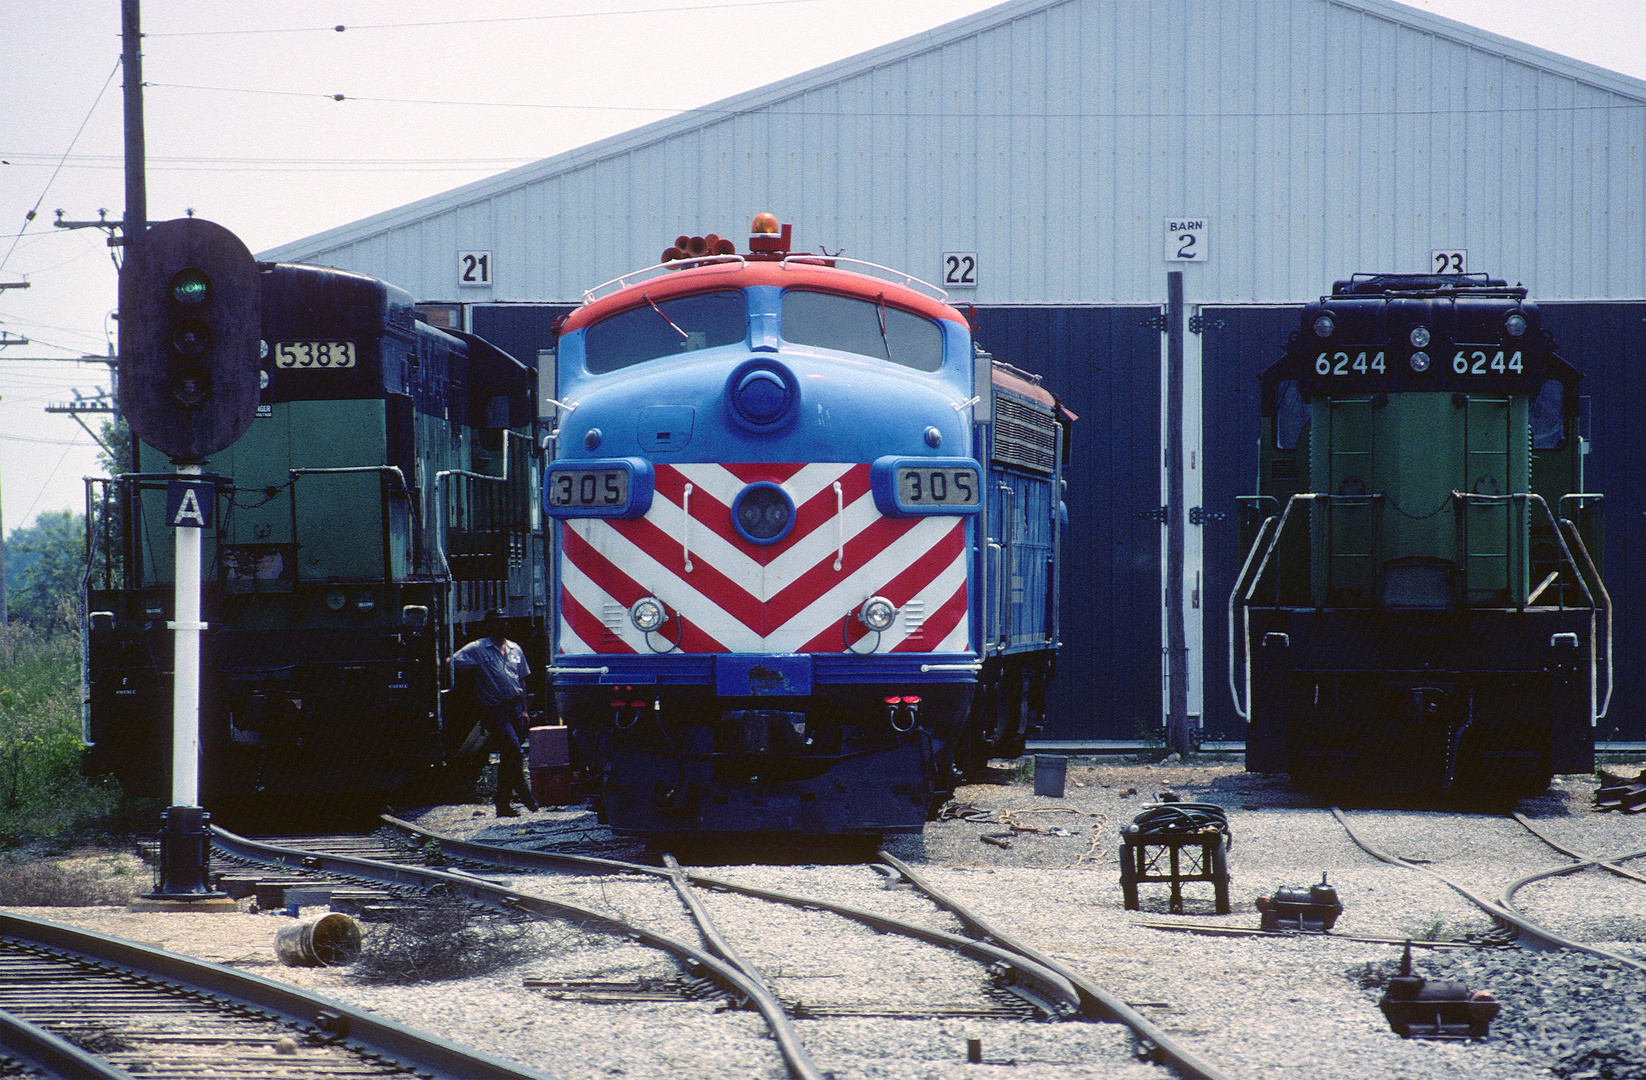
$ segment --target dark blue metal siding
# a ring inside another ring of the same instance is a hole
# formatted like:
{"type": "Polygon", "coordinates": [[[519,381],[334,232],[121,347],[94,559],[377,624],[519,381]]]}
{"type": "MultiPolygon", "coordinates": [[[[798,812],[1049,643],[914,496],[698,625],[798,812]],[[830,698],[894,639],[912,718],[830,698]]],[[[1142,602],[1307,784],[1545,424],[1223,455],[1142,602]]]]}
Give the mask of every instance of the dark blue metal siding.
{"type": "Polygon", "coordinates": [[[1258,375],[1279,358],[1288,337],[1297,325],[1299,308],[1265,307],[1202,308],[1203,428],[1202,505],[1210,513],[1224,512],[1223,518],[1210,518],[1201,526],[1204,556],[1202,603],[1205,651],[1202,720],[1204,739],[1244,739],[1246,725],[1235,712],[1229,689],[1227,600],[1242,558],[1237,497],[1257,491],[1261,393],[1258,375]]]}
{"type": "Polygon", "coordinates": [[[472,331],[535,370],[540,350],[552,347],[555,340],[552,329],[555,320],[576,309],[569,305],[512,304],[508,305],[477,305],[471,308],[472,331]]]}
{"type": "Polygon", "coordinates": [[[1545,326],[1554,336],[1561,356],[1583,373],[1581,415],[1592,449],[1585,466],[1585,484],[1590,491],[1604,493],[1602,573],[1614,606],[1616,688],[1608,715],[1596,732],[1597,740],[1636,740],[1646,737],[1646,576],[1638,571],[1646,557],[1646,412],[1639,404],[1646,382],[1646,303],[1595,302],[1591,303],[1539,303],[1545,326]]]}
{"type": "Polygon", "coordinates": [[[1159,729],[1162,705],[1160,535],[1157,521],[1138,515],[1160,507],[1160,391],[1161,333],[1142,322],[1159,314],[1159,308],[1013,308],[978,308],[976,340],[998,359],[1043,377],[1043,384],[1081,418],[1073,427],[1067,494],[1070,524],[1065,539],[1060,610],[1063,647],[1048,698],[1048,725],[1041,737],[1055,739],[1129,739],[1159,729]]]}
{"type": "MultiPolygon", "coordinates": [[[[1595,735],[1602,740],[1634,740],[1646,737],[1646,575],[1627,572],[1646,560],[1646,411],[1634,404],[1646,380],[1646,303],[1632,302],[1541,303],[1545,325],[1555,335],[1562,357],[1583,373],[1584,414],[1593,449],[1586,466],[1588,489],[1605,494],[1603,572],[1614,604],[1616,688],[1610,713],[1595,735]]],[[[1244,727],[1234,712],[1228,689],[1226,603],[1241,557],[1234,497],[1255,491],[1258,465],[1259,405],[1257,374],[1278,358],[1297,321],[1297,307],[1203,308],[1204,498],[1207,510],[1231,510],[1227,518],[1205,524],[1206,668],[1205,728],[1208,737],[1243,737],[1244,727]]]]}

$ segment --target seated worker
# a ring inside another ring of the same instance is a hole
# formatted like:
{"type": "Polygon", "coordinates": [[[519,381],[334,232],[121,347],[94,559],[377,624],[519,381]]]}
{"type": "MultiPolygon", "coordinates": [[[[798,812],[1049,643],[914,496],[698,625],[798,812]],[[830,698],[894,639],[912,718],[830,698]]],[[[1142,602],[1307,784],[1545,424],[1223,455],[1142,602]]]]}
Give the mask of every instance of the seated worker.
{"type": "Polygon", "coordinates": [[[527,718],[527,702],[523,680],[531,673],[520,646],[505,637],[506,618],[504,610],[493,608],[486,613],[483,624],[485,636],[463,646],[450,658],[453,677],[461,673],[472,672],[475,692],[480,704],[482,723],[490,741],[496,744],[500,754],[495,800],[495,812],[498,817],[516,817],[519,813],[511,806],[511,794],[516,793],[529,812],[540,809],[525,779],[520,733],[527,718]]]}

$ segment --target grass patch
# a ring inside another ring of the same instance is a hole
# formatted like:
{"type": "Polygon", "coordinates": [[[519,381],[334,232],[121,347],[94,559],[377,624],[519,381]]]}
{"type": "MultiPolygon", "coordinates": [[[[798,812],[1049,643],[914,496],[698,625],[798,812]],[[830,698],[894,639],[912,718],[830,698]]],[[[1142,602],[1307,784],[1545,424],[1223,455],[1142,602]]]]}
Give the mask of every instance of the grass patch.
{"type": "Polygon", "coordinates": [[[148,872],[134,856],[99,853],[95,855],[59,860],[34,859],[0,864],[0,907],[78,907],[126,904],[132,896],[149,888],[148,872]]]}
{"type": "Polygon", "coordinates": [[[0,626],[0,847],[11,848],[42,841],[60,851],[73,841],[101,839],[128,833],[142,811],[126,802],[117,782],[111,777],[88,778],[81,775],[80,676],[80,643],[77,635],[63,632],[48,633],[22,623],[0,626]]]}

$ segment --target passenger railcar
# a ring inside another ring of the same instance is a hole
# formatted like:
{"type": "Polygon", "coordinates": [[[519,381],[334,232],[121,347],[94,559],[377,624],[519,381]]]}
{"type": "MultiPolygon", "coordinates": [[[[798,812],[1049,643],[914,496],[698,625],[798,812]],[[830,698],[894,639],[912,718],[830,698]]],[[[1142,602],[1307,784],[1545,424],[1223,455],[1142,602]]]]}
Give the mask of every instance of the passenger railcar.
{"type": "Polygon", "coordinates": [[[1584,492],[1585,445],[1579,424],[1579,373],[1562,358],[1524,289],[1482,276],[1355,275],[1306,308],[1284,354],[1261,378],[1263,415],[1258,494],[1245,498],[1247,557],[1229,602],[1232,693],[1248,723],[1247,769],[1289,773],[1294,784],[1386,791],[1527,794],[1544,790],[1553,774],[1593,769],[1593,729],[1610,695],[1610,608],[1598,567],[1600,496],[1584,492]]]}
{"type": "MultiPolygon", "coordinates": [[[[380,798],[477,745],[472,716],[442,695],[441,664],[494,606],[511,613],[511,634],[543,657],[542,616],[548,603],[544,537],[538,509],[540,450],[534,447],[535,383],[528,368],[480,339],[428,326],[404,291],[362,275],[306,266],[261,263],[262,399],[248,431],[206,466],[217,482],[211,526],[203,537],[201,797],[207,808],[299,797],[324,806],[338,796],[380,798]]],[[[173,548],[166,503],[169,460],[144,442],[134,441],[135,472],[88,482],[88,518],[86,772],[114,772],[132,795],[165,794],[170,758],[173,548]]]]}
{"type": "Polygon", "coordinates": [[[979,770],[991,755],[1016,754],[1039,721],[1056,651],[1060,488],[1069,419],[1050,392],[975,351],[967,320],[934,288],[905,275],[834,257],[790,253],[789,227],[763,215],[744,255],[719,237],[682,238],[659,265],[598,287],[563,323],[550,373],[555,423],[543,505],[555,522],[557,582],[552,671],[559,714],[570,727],[585,786],[615,831],[628,834],[877,834],[918,831],[964,769],[979,770]]]}

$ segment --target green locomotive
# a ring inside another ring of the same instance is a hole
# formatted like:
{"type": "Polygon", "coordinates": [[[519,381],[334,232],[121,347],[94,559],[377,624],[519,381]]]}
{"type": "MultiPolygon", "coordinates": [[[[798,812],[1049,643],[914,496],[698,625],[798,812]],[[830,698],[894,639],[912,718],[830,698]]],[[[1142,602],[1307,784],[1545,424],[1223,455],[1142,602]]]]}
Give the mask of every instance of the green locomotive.
{"type": "Polygon", "coordinates": [[[1593,769],[1593,729],[1610,695],[1610,605],[1599,571],[1599,496],[1584,492],[1585,445],[1579,430],[1579,373],[1561,358],[1525,290],[1482,275],[1356,275],[1305,309],[1284,355],[1261,376],[1263,414],[1258,495],[1242,497],[1245,561],[1229,600],[1231,692],[1248,726],[1247,770],[1288,774],[1297,786],[1376,791],[1521,795],[1545,790],[1553,774],[1593,769]]]}
{"type": "MultiPolygon", "coordinates": [[[[543,619],[548,603],[543,525],[538,509],[540,449],[534,445],[536,377],[527,367],[479,338],[430,325],[405,292],[367,276],[309,266],[261,263],[261,397],[249,429],[208,463],[217,488],[203,542],[201,798],[214,811],[244,803],[332,805],[380,798],[459,755],[474,732],[473,718],[447,704],[441,664],[494,606],[511,615],[510,634],[543,656],[543,619]]],[[[168,457],[146,443],[134,441],[135,471],[88,482],[87,691],[84,770],[115,773],[131,795],[164,794],[170,758],[173,544],[167,514],[168,457]]],[[[536,698],[543,702],[542,663],[534,661],[536,698]]]]}

